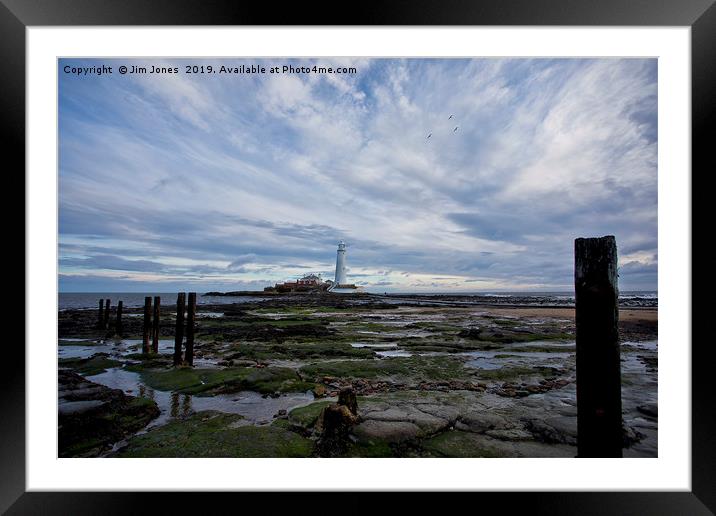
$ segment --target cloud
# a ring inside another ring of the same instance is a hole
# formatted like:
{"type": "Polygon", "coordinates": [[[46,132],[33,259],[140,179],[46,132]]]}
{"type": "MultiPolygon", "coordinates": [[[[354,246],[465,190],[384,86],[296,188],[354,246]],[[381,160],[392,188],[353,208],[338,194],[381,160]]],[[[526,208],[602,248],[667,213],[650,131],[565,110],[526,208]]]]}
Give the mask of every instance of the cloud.
{"type": "MultiPolygon", "coordinates": [[[[369,286],[396,290],[495,289],[571,289],[573,240],[577,237],[615,234],[619,247],[621,288],[657,288],[657,104],[656,59],[345,59],[308,60],[268,59],[264,64],[356,66],[357,75],[209,75],[77,77],[60,75],[59,190],[60,273],[72,276],[60,285],[77,289],[85,285],[113,285],[188,281],[210,285],[266,285],[315,270],[332,276],[337,239],[348,241],[348,263],[352,274],[369,286]]],[[[204,64],[239,66],[256,60],[213,60],[204,64]]],[[[181,66],[182,60],[164,60],[142,65],[181,66]]],[[[67,64],[88,64],[90,60],[71,60],[67,64]]]]}

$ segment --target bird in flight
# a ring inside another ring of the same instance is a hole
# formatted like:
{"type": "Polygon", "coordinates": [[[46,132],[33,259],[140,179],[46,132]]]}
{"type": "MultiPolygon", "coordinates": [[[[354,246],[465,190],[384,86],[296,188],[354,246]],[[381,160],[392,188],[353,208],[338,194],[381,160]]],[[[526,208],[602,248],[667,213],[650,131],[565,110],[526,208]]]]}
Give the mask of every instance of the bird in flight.
{"type": "Polygon", "coordinates": [[[427,137],[426,139],[429,139],[432,135],[432,133],[430,133],[427,137]]]}
{"type": "Polygon", "coordinates": [[[457,126],[456,126],[453,131],[454,132],[456,132],[457,131],[459,127],[457,126]]]}
{"type": "Polygon", "coordinates": [[[449,120],[453,118],[455,116],[451,114],[448,119],[449,120]]]}

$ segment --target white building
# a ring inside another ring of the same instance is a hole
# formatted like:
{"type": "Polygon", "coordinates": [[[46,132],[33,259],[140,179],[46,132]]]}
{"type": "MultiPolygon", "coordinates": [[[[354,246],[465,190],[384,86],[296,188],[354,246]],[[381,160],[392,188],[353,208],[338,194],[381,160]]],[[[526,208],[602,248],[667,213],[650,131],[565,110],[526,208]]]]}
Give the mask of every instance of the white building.
{"type": "Polygon", "coordinates": [[[341,240],[338,244],[335,275],[335,284],[338,286],[347,284],[346,273],[345,257],[346,253],[346,244],[341,240]]]}
{"type": "Polygon", "coordinates": [[[346,244],[341,240],[338,245],[336,263],[335,280],[329,288],[330,292],[339,294],[342,293],[358,293],[363,291],[363,287],[358,287],[353,284],[349,284],[347,278],[346,255],[346,244]]]}

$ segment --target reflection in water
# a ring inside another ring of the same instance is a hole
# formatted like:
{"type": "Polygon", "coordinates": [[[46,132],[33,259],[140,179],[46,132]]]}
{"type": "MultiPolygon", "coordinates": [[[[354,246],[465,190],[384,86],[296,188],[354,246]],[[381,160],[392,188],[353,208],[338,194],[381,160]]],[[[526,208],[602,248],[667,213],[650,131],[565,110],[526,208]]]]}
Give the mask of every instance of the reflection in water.
{"type": "MultiPolygon", "coordinates": [[[[106,353],[111,357],[124,357],[130,354],[140,351],[142,339],[122,339],[120,340],[97,340],[91,345],[84,344],[70,345],[58,345],[58,358],[88,358],[97,353],[106,353]]],[[[159,354],[172,354],[174,343],[173,339],[159,339],[159,354]]],[[[68,339],[64,338],[59,341],[73,341],[73,339],[68,339]]],[[[88,342],[86,339],[78,342],[88,342]]]]}
{"type": "Polygon", "coordinates": [[[171,392],[171,399],[170,414],[172,418],[176,418],[180,416],[185,417],[189,416],[192,412],[192,396],[187,394],[181,395],[177,392],[171,392]],[[180,396],[181,398],[181,405],[180,402],[180,396]]]}
{"type": "Polygon", "coordinates": [[[185,394],[183,397],[182,404],[182,417],[186,417],[190,414],[192,406],[191,401],[192,400],[191,396],[185,394]]]}
{"type": "Polygon", "coordinates": [[[375,351],[376,355],[383,357],[409,357],[413,355],[413,353],[409,351],[400,349],[392,350],[375,351]]]}
{"type": "Polygon", "coordinates": [[[172,418],[187,416],[194,412],[210,410],[242,415],[250,424],[269,424],[280,409],[289,410],[312,403],[315,398],[310,391],[281,394],[278,398],[264,397],[259,392],[245,391],[229,394],[220,394],[212,396],[196,396],[156,390],[143,383],[139,374],[120,367],[110,369],[100,374],[86,377],[89,380],[116,389],[120,389],[129,395],[145,397],[154,400],[160,409],[160,415],[149,424],[148,428],[165,424],[172,418]]]}
{"type": "Polygon", "coordinates": [[[179,414],[179,393],[175,392],[171,392],[171,406],[170,413],[172,418],[177,418],[179,414]]]}
{"type": "MultiPolygon", "coordinates": [[[[539,351],[510,351],[509,345],[505,347],[499,350],[482,350],[465,352],[457,354],[470,358],[465,362],[466,366],[486,370],[493,370],[508,367],[522,366],[527,367],[556,367],[560,368],[564,367],[567,361],[574,358],[574,351],[560,352],[553,351],[549,352],[539,351]]],[[[559,345],[554,347],[558,349],[559,345]]],[[[572,341],[571,345],[575,345],[572,341]]]]}

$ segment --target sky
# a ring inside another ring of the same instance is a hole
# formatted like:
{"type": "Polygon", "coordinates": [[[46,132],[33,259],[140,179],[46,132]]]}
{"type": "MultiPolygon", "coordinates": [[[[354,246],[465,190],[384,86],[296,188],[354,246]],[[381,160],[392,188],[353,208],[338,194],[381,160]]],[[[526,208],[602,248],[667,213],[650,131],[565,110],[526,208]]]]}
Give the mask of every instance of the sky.
{"type": "Polygon", "coordinates": [[[173,60],[60,59],[59,68],[59,287],[61,292],[219,290],[256,290],[312,272],[333,280],[338,240],[347,242],[348,281],[376,292],[572,291],[574,238],[615,235],[618,244],[620,290],[657,290],[657,59],[231,59],[173,60]],[[235,67],[240,65],[355,66],[355,74],[286,73],[266,74],[183,74],[185,64],[235,67]],[[173,74],[117,74],[120,64],[180,68],[173,74]],[[113,74],[64,74],[64,67],[102,66],[113,66],[113,74]]]}

